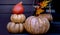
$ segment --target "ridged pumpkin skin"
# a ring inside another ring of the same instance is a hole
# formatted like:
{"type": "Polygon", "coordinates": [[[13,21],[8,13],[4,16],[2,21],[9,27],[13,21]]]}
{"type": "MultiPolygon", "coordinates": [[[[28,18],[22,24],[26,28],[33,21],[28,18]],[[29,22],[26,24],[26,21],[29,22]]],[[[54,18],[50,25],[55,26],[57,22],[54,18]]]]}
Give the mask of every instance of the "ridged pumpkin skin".
{"type": "Polygon", "coordinates": [[[50,25],[48,20],[45,18],[41,18],[33,16],[31,16],[27,18],[24,24],[24,26],[27,32],[28,32],[32,34],[41,34],[46,33],[49,29],[50,25]]]}
{"type": "Polygon", "coordinates": [[[42,18],[40,17],[44,18],[43,17],[48,19],[50,21],[54,20],[53,19],[52,15],[50,14],[40,14],[39,17],[42,18]]]}
{"type": "Polygon", "coordinates": [[[9,22],[7,25],[7,30],[12,33],[17,33],[21,32],[19,33],[23,32],[23,28],[24,30],[23,25],[24,24],[18,23],[17,24],[13,22],[9,22]]]}
{"type": "Polygon", "coordinates": [[[21,23],[25,21],[26,18],[24,14],[17,14],[19,15],[15,14],[12,14],[10,18],[12,22],[17,22],[21,23]]]}

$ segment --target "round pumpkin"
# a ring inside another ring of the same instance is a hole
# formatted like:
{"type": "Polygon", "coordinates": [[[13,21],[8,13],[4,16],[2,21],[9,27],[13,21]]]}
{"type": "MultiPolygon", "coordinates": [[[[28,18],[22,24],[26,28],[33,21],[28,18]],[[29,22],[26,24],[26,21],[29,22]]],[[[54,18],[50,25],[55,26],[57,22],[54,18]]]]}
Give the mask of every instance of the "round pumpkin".
{"type": "Polygon", "coordinates": [[[22,14],[24,11],[24,6],[21,4],[24,2],[20,2],[14,6],[12,10],[12,13],[15,14],[22,14]]]}
{"type": "Polygon", "coordinates": [[[24,14],[17,14],[19,15],[15,14],[12,14],[10,19],[11,19],[12,22],[20,22],[20,23],[24,22],[26,18],[24,14]]]}
{"type": "Polygon", "coordinates": [[[39,17],[42,18],[43,18],[43,17],[48,19],[49,21],[53,20],[53,18],[51,14],[40,14],[39,17]]]}
{"type": "Polygon", "coordinates": [[[24,26],[27,32],[28,32],[32,34],[41,34],[46,33],[49,29],[50,25],[48,20],[45,18],[41,18],[33,16],[31,16],[27,18],[24,24],[24,26]]]}
{"type": "Polygon", "coordinates": [[[24,24],[19,23],[18,25],[18,23],[10,22],[7,24],[7,30],[12,33],[17,33],[21,32],[19,33],[23,32],[23,28],[24,30],[23,25],[24,24]]]}

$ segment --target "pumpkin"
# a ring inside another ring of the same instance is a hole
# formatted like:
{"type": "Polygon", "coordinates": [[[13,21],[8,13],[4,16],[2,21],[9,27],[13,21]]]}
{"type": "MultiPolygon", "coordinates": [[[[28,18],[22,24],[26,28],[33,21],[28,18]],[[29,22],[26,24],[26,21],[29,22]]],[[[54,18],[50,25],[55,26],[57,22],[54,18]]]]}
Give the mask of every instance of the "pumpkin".
{"type": "Polygon", "coordinates": [[[39,17],[41,18],[45,17],[46,18],[50,21],[54,19],[53,18],[51,14],[40,14],[39,17]]]}
{"type": "Polygon", "coordinates": [[[24,24],[23,23],[25,30],[26,28],[26,31],[32,34],[41,34],[46,33],[49,29],[50,25],[48,20],[45,18],[40,18],[35,16],[31,16],[27,18],[24,24]]]}
{"type": "Polygon", "coordinates": [[[17,33],[21,32],[19,33],[23,32],[23,28],[24,30],[23,25],[24,24],[19,23],[18,25],[18,23],[10,22],[7,24],[7,30],[12,33],[17,33]]]}
{"type": "Polygon", "coordinates": [[[26,18],[24,14],[17,14],[19,15],[15,14],[12,14],[10,19],[11,19],[12,22],[20,22],[20,23],[24,22],[26,18]]]}
{"type": "Polygon", "coordinates": [[[24,12],[24,8],[22,4],[23,2],[22,1],[20,2],[14,6],[12,10],[13,14],[22,14],[24,12]]]}

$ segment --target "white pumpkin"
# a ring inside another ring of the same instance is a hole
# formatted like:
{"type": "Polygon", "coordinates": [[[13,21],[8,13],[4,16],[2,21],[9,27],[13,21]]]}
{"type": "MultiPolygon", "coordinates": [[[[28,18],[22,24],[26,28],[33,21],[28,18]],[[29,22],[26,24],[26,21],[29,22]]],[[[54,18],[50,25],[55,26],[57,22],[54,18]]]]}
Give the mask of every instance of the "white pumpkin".
{"type": "Polygon", "coordinates": [[[53,20],[53,18],[51,14],[40,14],[39,17],[42,18],[40,17],[44,18],[43,17],[48,19],[49,21],[53,20]]]}
{"type": "Polygon", "coordinates": [[[20,23],[9,22],[7,25],[7,30],[12,33],[17,33],[21,32],[19,33],[23,32],[23,28],[24,30],[23,25],[24,24],[20,23]]]}
{"type": "Polygon", "coordinates": [[[24,26],[27,32],[28,32],[32,34],[41,34],[46,33],[49,29],[50,25],[48,20],[45,18],[41,18],[33,16],[31,16],[27,18],[24,24],[24,26]]]}
{"type": "Polygon", "coordinates": [[[19,15],[15,14],[12,14],[10,19],[11,19],[12,22],[17,22],[21,23],[25,21],[26,18],[24,14],[17,14],[19,15]]]}

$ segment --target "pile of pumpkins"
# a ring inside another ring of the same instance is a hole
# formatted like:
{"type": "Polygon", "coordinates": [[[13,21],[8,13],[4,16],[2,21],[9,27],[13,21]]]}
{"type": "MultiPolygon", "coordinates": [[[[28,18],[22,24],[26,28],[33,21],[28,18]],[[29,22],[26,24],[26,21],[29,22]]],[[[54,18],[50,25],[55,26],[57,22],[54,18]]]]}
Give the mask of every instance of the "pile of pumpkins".
{"type": "Polygon", "coordinates": [[[18,3],[18,4],[14,6],[13,11],[13,13],[10,18],[11,20],[12,21],[7,24],[7,30],[12,33],[22,33],[24,29],[28,32],[32,34],[42,34],[46,33],[49,29],[50,28],[50,24],[49,21],[53,20],[52,15],[50,14],[41,14],[38,16],[29,16],[26,20],[26,17],[23,13],[24,7],[22,6],[22,2],[18,3]],[[19,9],[19,7],[20,7],[20,8],[19,9]],[[21,10],[22,10],[22,11],[21,12],[21,10]]]}
{"type": "Polygon", "coordinates": [[[11,20],[12,21],[8,23],[7,26],[8,31],[12,33],[18,33],[23,31],[24,27],[23,28],[23,23],[26,18],[24,14],[17,14],[19,15],[15,14],[12,14],[10,18],[11,20]]]}

